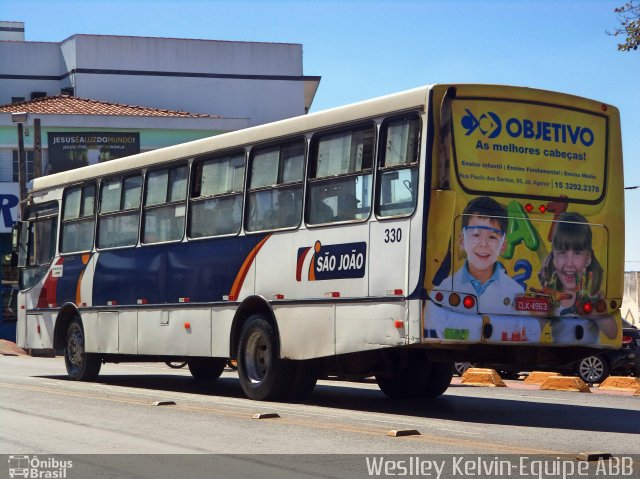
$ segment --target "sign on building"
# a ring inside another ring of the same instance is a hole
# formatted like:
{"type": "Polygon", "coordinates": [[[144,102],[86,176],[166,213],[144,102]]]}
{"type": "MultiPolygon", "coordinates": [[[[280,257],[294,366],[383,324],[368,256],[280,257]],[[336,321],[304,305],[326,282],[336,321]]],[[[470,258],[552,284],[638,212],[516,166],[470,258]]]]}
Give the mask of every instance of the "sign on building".
{"type": "Polygon", "coordinates": [[[135,154],[140,152],[140,142],[139,133],[101,132],[54,132],[48,134],[48,148],[50,171],[47,173],[56,173],[135,154]]]}

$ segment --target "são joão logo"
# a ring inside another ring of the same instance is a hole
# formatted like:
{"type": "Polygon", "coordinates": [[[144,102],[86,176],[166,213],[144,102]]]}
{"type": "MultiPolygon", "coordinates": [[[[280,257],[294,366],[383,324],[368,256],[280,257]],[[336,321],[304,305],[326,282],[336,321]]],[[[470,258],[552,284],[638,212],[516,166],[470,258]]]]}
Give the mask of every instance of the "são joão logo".
{"type": "Polygon", "coordinates": [[[467,130],[465,134],[467,136],[471,135],[474,131],[478,130],[486,137],[492,139],[497,137],[502,132],[502,123],[498,115],[492,112],[487,112],[477,117],[468,109],[465,109],[466,115],[462,117],[461,122],[462,127],[467,130]]]}

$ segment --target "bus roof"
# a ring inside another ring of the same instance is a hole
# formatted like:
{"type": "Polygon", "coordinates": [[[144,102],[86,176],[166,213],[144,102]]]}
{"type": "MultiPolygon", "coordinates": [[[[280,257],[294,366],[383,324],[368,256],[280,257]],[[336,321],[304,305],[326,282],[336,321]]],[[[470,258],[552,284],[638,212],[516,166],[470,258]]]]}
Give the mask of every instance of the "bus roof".
{"type": "Polygon", "coordinates": [[[108,161],[34,179],[31,191],[38,191],[61,185],[77,183],[90,178],[95,178],[160,164],[164,162],[184,158],[190,158],[214,151],[222,151],[235,147],[251,144],[326,127],[355,121],[359,119],[373,117],[395,111],[403,111],[426,106],[429,85],[365,101],[279,121],[223,134],[108,161]]]}

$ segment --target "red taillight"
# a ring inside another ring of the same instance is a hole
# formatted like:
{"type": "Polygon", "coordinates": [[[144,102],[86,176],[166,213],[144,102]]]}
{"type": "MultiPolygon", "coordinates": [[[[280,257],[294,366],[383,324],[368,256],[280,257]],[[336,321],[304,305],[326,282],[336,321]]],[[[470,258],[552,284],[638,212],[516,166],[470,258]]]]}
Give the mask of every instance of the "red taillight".
{"type": "Polygon", "coordinates": [[[538,207],[540,208],[538,208],[541,213],[545,213],[547,211],[547,207],[543,204],[538,207]]]}
{"type": "Polygon", "coordinates": [[[582,309],[585,314],[590,314],[593,310],[593,305],[589,300],[582,305],[582,309]]]}
{"type": "Polygon", "coordinates": [[[622,344],[625,345],[631,344],[633,340],[634,339],[630,336],[623,335],[622,340],[622,344]]]}
{"type": "Polygon", "coordinates": [[[527,212],[531,212],[533,209],[534,208],[532,204],[529,203],[524,206],[526,207],[524,207],[527,212]]]}
{"type": "Polygon", "coordinates": [[[436,301],[441,302],[443,301],[444,297],[444,296],[441,292],[437,292],[435,295],[435,297],[436,301]]]}
{"type": "Polygon", "coordinates": [[[470,309],[474,307],[475,305],[475,298],[472,296],[465,296],[463,300],[463,304],[465,308],[470,309]]]}

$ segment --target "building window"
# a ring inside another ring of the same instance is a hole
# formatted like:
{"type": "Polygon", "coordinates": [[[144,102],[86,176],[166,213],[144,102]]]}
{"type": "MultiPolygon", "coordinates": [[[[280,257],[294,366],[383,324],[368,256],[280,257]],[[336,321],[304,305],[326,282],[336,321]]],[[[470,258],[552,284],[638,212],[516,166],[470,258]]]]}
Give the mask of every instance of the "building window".
{"type": "MultiPolygon", "coordinates": [[[[27,150],[25,152],[27,177],[25,181],[31,181],[34,177],[34,152],[27,150]]],[[[19,180],[18,150],[13,150],[13,182],[18,182],[19,180]]]]}

